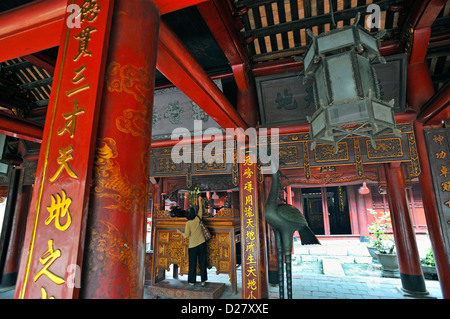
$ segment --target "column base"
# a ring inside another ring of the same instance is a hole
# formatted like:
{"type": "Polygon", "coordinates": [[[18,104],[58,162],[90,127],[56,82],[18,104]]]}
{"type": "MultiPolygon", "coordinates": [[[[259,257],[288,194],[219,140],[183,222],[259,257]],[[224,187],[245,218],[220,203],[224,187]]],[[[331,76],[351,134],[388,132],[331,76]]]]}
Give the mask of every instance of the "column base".
{"type": "Polygon", "coordinates": [[[410,291],[401,287],[397,287],[397,289],[403,296],[408,297],[422,299],[437,299],[437,298],[430,295],[428,291],[427,291],[423,293],[419,293],[414,291],[410,291]]]}
{"type": "Polygon", "coordinates": [[[402,292],[405,296],[409,296],[419,298],[425,298],[430,294],[427,290],[425,285],[425,281],[423,275],[412,275],[404,274],[400,273],[400,276],[402,284],[402,289],[401,287],[402,292]]]}

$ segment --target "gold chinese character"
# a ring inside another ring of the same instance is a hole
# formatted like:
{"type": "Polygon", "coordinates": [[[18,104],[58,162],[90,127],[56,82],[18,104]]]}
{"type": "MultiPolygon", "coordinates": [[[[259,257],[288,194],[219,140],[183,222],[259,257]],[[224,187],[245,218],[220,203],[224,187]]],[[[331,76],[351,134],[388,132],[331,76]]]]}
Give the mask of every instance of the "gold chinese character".
{"type": "Polygon", "coordinates": [[[48,249],[39,259],[40,263],[45,266],[35,275],[34,280],[35,283],[42,275],[46,275],[50,280],[56,284],[60,285],[64,283],[66,281],[62,278],[57,276],[49,271],[48,268],[52,265],[54,261],[60,257],[61,257],[61,252],[59,249],[55,251],[53,249],[53,241],[51,238],[48,242],[48,249]]]}
{"type": "Polygon", "coordinates": [[[444,137],[440,135],[436,135],[433,137],[433,141],[440,144],[441,146],[442,144],[442,140],[443,142],[444,137]]]}
{"type": "Polygon", "coordinates": [[[77,61],[81,56],[81,55],[86,56],[92,56],[92,52],[88,50],[89,42],[91,39],[91,33],[97,31],[97,28],[93,28],[90,26],[88,26],[80,32],[80,34],[73,37],[79,41],[79,45],[78,52],[77,56],[73,58],[73,61],[77,61]]]}
{"type": "Polygon", "coordinates": [[[250,165],[254,164],[251,160],[250,155],[246,155],[245,158],[244,165],[247,166],[252,166],[250,165]]]}
{"type": "Polygon", "coordinates": [[[254,253],[255,245],[255,243],[253,242],[248,242],[246,246],[246,252],[251,251],[249,252],[254,253]]]}
{"type": "Polygon", "coordinates": [[[75,75],[73,79],[71,81],[72,83],[77,84],[83,80],[84,80],[85,76],[81,73],[86,69],[86,65],[82,65],[79,69],[74,69],[75,75]]]}
{"type": "Polygon", "coordinates": [[[247,263],[246,261],[247,266],[249,264],[256,264],[256,261],[253,255],[251,254],[249,254],[247,258],[247,263]]]}
{"type": "Polygon", "coordinates": [[[97,16],[100,11],[100,7],[96,1],[97,0],[85,0],[81,6],[81,21],[88,20],[86,21],[90,22],[94,21],[97,17],[97,16]]]}
{"type": "Polygon", "coordinates": [[[245,206],[244,208],[244,212],[245,216],[249,218],[254,216],[253,210],[253,206],[245,206]]]}
{"type": "Polygon", "coordinates": [[[82,91],[90,89],[90,84],[88,84],[90,83],[86,84],[78,88],[72,89],[74,90],[66,91],[65,93],[68,97],[72,97],[71,96],[76,94],[82,91]]]}
{"type": "Polygon", "coordinates": [[[247,221],[246,228],[252,227],[250,228],[255,228],[254,224],[252,223],[254,222],[252,218],[248,218],[247,221]]]}
{"type": "Polygon", "coordinates": [[[58,135],[62,135],[67,131],[72,139],[74,136],[76,124],[76,120],[77,116],[84,113],[84,109],[82,108],[78,108],[79,102],[75,100],[74,101],[74,108],[72,112],[68,113],[64,113],[63,116],[66,121],[64,128],[60,130],[58,130],[58,135]]]}
{"type": "Polygon", "coordinates": [[[56,299],[53,297],[48,298],[48,296],[47,292],[44,287],[41,287],[41,299],[56,299]]]}
{"type": "Polygon", "coordinates": [[[47,207],[48,212],[50,213],[48,218],[46,219],[45,224],[48,225],[55,219],[55,227],[61,231],[65,231],[71,224],[71,216],[69,210],[72,200],[68,197],[64,190],[62,190],[62,196],[56,193],[56,198],[51,194],[51,206],[47,207]],[[66,217],[66,223],[63,225],[60,224],[60,219],[66,217]]]}
{"type": "Polygon", "coordinates": [[[252,266],[250,266],[247,270],[246,278],[247,277],[249,277],[251,275],[255,277],[256,277],[255,271],[257,270],[252,266]]]}
{"type": "Polygon", "coordinates": [[[448,172],[449,174],[447,167],[448,166],[443,166],[445,165],[441,166],[440,175],[438,176],[443,176],[447,177],[448,172]]]}
{"type": "Polygon", "coordinates": [[[256,299],[255,295],[254,297],[253,295],[253,291],[250,291],[250,293],[248,297],[246,298],[249,299],[256,299]]]}
{"type": "Polygon", "coordinates": [[[445,159],[446,155],[447,154],[443,151],[439,152],[441,153],[436,153],[436,158],[439,159],[445,159]]]}
{"type": "Polygon", "coordinates": [[[249,192],[252,192],[253,189],[252,182],[253,181],[249,181],[245,183],[244,188],[246,190],[249,192]]]}
{"type": "Polygon", "coordinates": [[[78,178],[77,174],[74,172],[67,162],[73,159],[73,154],[69,154],[74,150],[72,146],[67,147],[69,148],[64,149],[60,149],[59,152],[61,156],[57,159],[57,162],[60,166],[56,173],[55,174],[49,181],[53,182],[57,179],[61,172],[63,168],[66,170],[69,175],[70,176],[74,178],[78,178]]]}
{"type": "Polygon", "coordinates": [[[243,205],[252,205],[253,203],[252,199],[252,195],[247,195],[245,199],[245,204],[243,205]]]}
{"type": "Polygon", "coordinates": [[[255,240],[255,234],[254,230],[250,230],[246,232],[246,239],[250,239],[251,241],[255,240]]]}
{"type": "Polygon", "coordinates": [[[445,203],[450,209],[450,200],[446,201],[448,202],[445,202],[445,203]]]}
{"type": "Polygon", "coordinates": [[[246,168],[243,174],[246,178],[251,178],[253,174],[253,170],[252,172],[251,168],[247,167],[249,168],[246,168]]]}
{"type": "Polygon", "coordinates": [[[443,189],[441,190],[444,191],[450,191],[450,181],[446,181],[446,182],[441,183],[443,189]]]}
{"type": "Polygon", "coordinates": [[[257,288],[257,284],[255,279],[252,279],[248,281],[247,284],[247,288],[251,289],[252,290],[256,290],[257,288]]]}

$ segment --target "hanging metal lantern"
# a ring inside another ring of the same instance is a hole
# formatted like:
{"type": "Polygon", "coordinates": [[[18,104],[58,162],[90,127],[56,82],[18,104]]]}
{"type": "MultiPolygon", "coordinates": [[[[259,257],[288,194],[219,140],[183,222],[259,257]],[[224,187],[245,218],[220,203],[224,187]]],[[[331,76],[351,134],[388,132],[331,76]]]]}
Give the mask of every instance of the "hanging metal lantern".
{"type": "Polygon", "coordinates": [[[313,80],[314,99],[317,111],[312,116],[307,118],[310,125],[310,134],[312,141],[312,150],[319,143],[334,144],[337,151],[337,143],[348,136],[357,135],[370,138],[375,149],[376,147],[374,139],[380,135],[391,132],[397,136],[401,135],[397,129],[393,112],[394,100],[387,102],[380,99],[380,90],[377,77],[371,64],[376,60],[385,63],[384,58],[379,54],[380,38],[385,34],[381,31],[375,38],[361,27],[357,25],[359,18],[358,14],[353,25],[330,31],[316,36],[308,29],[308,33],[312,41],[303,59],[305,76],[304,81],[313,80]]]}

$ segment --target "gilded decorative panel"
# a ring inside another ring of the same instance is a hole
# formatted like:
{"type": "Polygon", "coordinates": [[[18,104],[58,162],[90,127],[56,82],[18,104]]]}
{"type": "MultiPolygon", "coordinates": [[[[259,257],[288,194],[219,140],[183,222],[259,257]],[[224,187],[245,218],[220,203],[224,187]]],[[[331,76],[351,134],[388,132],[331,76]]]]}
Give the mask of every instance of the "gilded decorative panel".
{"type": "MultiPolygon", "coordinates": [[[[286,169],[303,168],[307,181],[311,176],[311,171],[315,168],[327,165],[355,165],[358,177],[361,178],[365,175],[364,170],[364,163],[384,163],[394,161],[409,163],[411,168],[411,176],[417,176],[421,173],[418,159],[415,138],[411,123],[401,123],[396,126],[401,133],[400,137],[388,134],[376,139],[376,149],[373,148],[369,138],[355,136],[349,137],[338,143],[338,149],[336,153],[333,145],[323,144],[318,144],[315,149],[311,151],[311,141],[309,133],[284,134],[279,136],[278,142],[280,167],[286,169]]],[[[208,163],[203,156],[203,162],[199,161],[200,151],[192,152],[193,160],[195,155],[198,163],[188,164],[174,164],[170,158],[171,148],[152,149],[151,168],[151,176],[185,176],[192,185],[201,183],[206,188],[203,181],[205,175],[212,176],[216,174],[230,175],[234,184],[223,187],[231,188],[237,186],[238,174],[235,153],[233,164],[226,157],[226,153],[221,149],[217,150],[222,161],[227,163],[214,162],[208,163]],[[195,176],[204,176],[196,180],[195,176]]],[[[258,146],[264,145],[269,151],[272,149],[271,140],[263,136],[258,146]]],[[[208,144],[203,144],[201,150],[205,150],[208,144]]],[[[269,166],[266,162],[261,166],[269,166]]]]}
{"type": "Polygon", "coordinates": [[[298,155],[297,146],[293,145],[289,145],[285,146],[280,146],[279,149],[279,161],[281,165],[287,165],[298,164],[299,160],[298,159],[298,155]]]}
{"type": "Polygon", "coordinates": [[[366,139],[367,156],[371,159],[394,158],[399,157],[403,157],[402,143],[400,138],[387,138],[383,139],[375,139],[376,145],[376,149],[373,148],[370,141],[366,139]]]}
{"type": "MultiPolygon", "coordinates": [[[[157,237],[155,263],[157,268],[162,268],[168,270],[171,264],[177,264],[180,268],[180,274],[188,274],[188,239],[185,239],[173,229],[162,229],[157,231],[157,237]]],[[[218,273],[230,273],[231,270],[230,265],[231,251],[232,247],[231,234],[229,231],[213,231],[211,228],[212,237],[207,243],[207,261],[208,267],[216,267],[218,273]]]]}
{"type": "MultiPolygon", "coordinates": [[[[205,222],[213,237],[207,243],[207,264],[208,268],[215,267],[217,274],[221,273],[228,274],[230,278],[232,292],[237,292],[236,263],[235,249],[236,239],[236,233],[238,226],[238,219],[234,216],[228,217],[216,216],[213,218],[204,218],[205,222]]],[[[181,275],[188,275],[189,264],[188,249],[189,239],[184,239],[181,235],[176,232],[176,228],[183,228],[186,222],[186,218],[173,218],[164,216],[164,217],[154,219],[154,236],[155,241],[154,246],[154,265],[153,274],[157,274],[159,269],[169,270],[170,265],[175,264],[179,266],[178,270],[181,275]]],[[[222,209],[221,211],[234,215],[235,211],[222,209]]],[[[200,269],[197,269],[198,274],[200,269]]]]}
{"type": "Polygon", "coordinates": [[[216,144],[190,145],[183,150],[178,145],[174,152],[180,156],[180,163],[175,163],[172,158],[172,147],[156,148],[151,150],[150,167],[150,176],[156,177],[163,176],[185,176],[188,180],[192,181],[192,176],[197,175],[206,175],[210,173],[232,174],[233,168],[234,152],[230,152],[233,158],[227,158],[227,149],[233,150],[234,145],[234,141],[225,141],[227,142],[216,144]]]}
{"type": "Polygon", "coordinates": [[[416,142],[415,137],[413,132],[407,134],[408,138],[408,142],[410,154],[411,162],[411,169],[410,174],[412,177],[416,177],[420,175],[421,171],[418,155],[416,142]]]}
{"type": "Polygon", "coordinates": [[[318,144],[314,150],[314,158],[316,162],[321,163],[327,162],[344,161],[349,161],[349,152],[348,145],[347,141],[343,142],[338,142],[338,150],[336,153],[334,145],[324,144],[318,144]]]}
{"type": "Polygon", "coordinates": [[[151,171],[156,173],[156,171],[158,175],[156,175],[150,174],[153,176],[180,175],[184,173],[185,171],[185,163],[181,162],[182,163],[174,163],[171,158],[172,157],[152,157],[151,160],[151,171]]]}
{"type": "Polygon", "coordinates": [[[184,239],[180,234],[173,230],[158,230],[157,235],[156,247],[155,264],[157,268],[162,268],[168,270],[171,264],[178,264],[181,268],[183,265],[184,259],[188,258],[188,239],[184,239]]]}

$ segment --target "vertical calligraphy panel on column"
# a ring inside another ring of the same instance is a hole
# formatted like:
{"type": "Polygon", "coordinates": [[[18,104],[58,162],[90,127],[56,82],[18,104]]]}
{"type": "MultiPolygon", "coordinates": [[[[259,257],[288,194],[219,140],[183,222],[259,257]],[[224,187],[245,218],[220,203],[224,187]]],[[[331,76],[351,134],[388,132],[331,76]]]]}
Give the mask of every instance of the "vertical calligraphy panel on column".
{"type": "Polygon", "coordinates": [[[425,136],[427,143],[430,167],[434,189],[443,237],[448,259],[450,263],[450,143],[450,128],[443,128],[441,129],[433,129],[425,130],[425,136]]]}
{"type": "Polygon", "coordinates": [[[98,117],[112,13],[113,1],[103,0],[68,0],[67,5],[69,9],[65,17],[49,105],[31,205],[18,280],[15,293],[15,298],[76,298],[78,291],[74,285],[75,277],[81,275],[75,271],[80,269],[84,239],[85,223],[98,117]]]}
{"type": "Polygon", "coordinates": [[[242,148],[237,151],[242,155],[245,151],[245,156],[239,157],[245,159],[239,162],[240,190],[241,226],[242,286],[242,299],[259,299],[264,298],[266,283],[262,282],[265,258],[262,254],[260,241],[264,234],[260,234],[261,216],[259,210],[257,157],[256,150],[253,152],[247,149],[242,148]]]}

